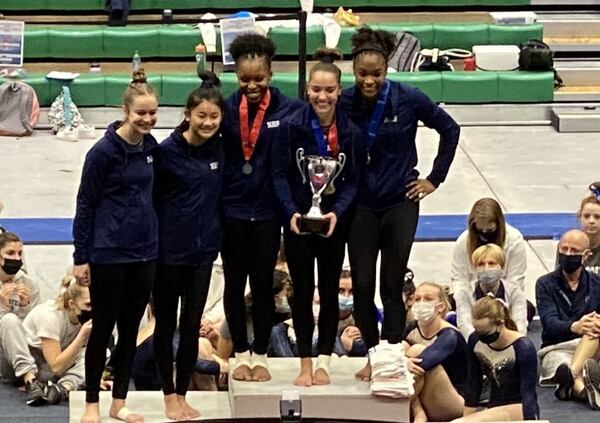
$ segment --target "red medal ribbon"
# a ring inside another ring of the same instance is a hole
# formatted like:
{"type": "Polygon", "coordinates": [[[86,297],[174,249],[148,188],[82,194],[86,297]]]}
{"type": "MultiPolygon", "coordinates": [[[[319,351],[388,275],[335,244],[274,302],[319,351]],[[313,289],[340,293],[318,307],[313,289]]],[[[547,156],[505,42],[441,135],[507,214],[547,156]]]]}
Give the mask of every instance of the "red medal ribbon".
{"type": "Polygon", "coordinates": [[[270,90],[267,90],[262,99],[255,117],[251,128],[249,128],[248,115],[248,104],[247,97],[243,95],[239,106],[240,128],[240,133],[243,152],[245,160],[248,162],[252,155],[257,142],[267,108],[270,102],[271,97],[270,90]]]}
{"type": "Polygon", "coordinates": [[[331,153],[333,157],[337,158],[339,151],[338,135],[337,126],[335,120],[334,120],[329,128],[327,138],[328,148],[331,153]]]}

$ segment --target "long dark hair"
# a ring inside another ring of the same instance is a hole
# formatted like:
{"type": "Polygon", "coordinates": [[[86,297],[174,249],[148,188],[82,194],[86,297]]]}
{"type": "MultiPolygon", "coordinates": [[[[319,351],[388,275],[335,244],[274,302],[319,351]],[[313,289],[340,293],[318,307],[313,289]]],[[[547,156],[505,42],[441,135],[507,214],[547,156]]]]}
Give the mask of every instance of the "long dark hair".
{"type": "Polygon", "coordinates": [[[479,239],[476,229],[476,220],[483,218],[489,219],[494,221],[497,229],[495,239],[489,241],[504,249],[504,247],[506,236],[506,224],[504,215],[498,202],[491,198],[482,198],[474,203],[468,218],[468,232],[467,249],[468,257],[471,257],[476,248],[484,244],[486,244],[479,239]]]}

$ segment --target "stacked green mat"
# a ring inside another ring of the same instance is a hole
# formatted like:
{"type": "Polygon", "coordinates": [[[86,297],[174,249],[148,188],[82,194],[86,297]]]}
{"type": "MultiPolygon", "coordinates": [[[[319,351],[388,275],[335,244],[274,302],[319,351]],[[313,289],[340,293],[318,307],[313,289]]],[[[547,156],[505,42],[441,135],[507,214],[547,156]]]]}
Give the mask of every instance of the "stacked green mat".
{"type": "MultiPolygon", "coordinates": [[[[254,0],[250,2],[246,0],[148,0],[133,0],[131,9],[140,11],[170,9],[176,10],[189,9],[229,9],[236,10],[282,8],[299,10],[299,0],[254,0]]],[[[339,0],[315,0],[313,5],[317,8],[327,7],[336,8],[341,5],[345,7],[392,7],[396,8],[420,6],[440,7],[471,6],[521,6],[530,5],[530,0],[344,0],[342,4],[339,0]]],[[[95,11],[100,12],[104,10],[104,0],[1,0],[0,11],[42,10],[57,11],[95,11]]]]}
{"type": "MultiPolygon", "coordinates": [[[[143,57],[193,57],[195,45],[203,41],[199,30],[189,25],[178,24],[174,25],[132,25],[124,27],[109,27],[97,25],[79,25],[43,26],[27,25],[25,31],[24,54],[26,60],[54,58],[61,59],[79,59],[130,58],[137,49],[143,57]]],[[[400,23],[372,26],[394,32],[409,31],[415,34],[420,40],[422,48],[454,48],[471,49],[473,45],[504,44],[519,44],[532,39],[543,39],[543,29],[541,24],[511,26],[507,25],[461,23],[451,24],[427,24],[400,23]]],[[[298,55],[298,30],[289,28],[273,28],[269,34],[277,46],[277,52],[281,55],[298,55]]],[[[325,36],[320,26],[312,26],[307,29],[307,50],[309,54],[325,44],[325,36]]],[[[355,28],[343,28],[339,43],[339,47],[345,55],[351,52],[350,39],[355,32],[355,28]]],[[[220,55],[220,36],[218,36],[218,50],[220,55]]]]}
{"type": "MultiPolygon", "coordinates": [[[[416,73],[402,72],[387,75],[391,80],[403,82],[418,88],[436,102],[463,104],[498,103],[522,103],[553,102],[553,86],[554,76],[552,72],[492,72],[476,71],[474,72],[424,72],[416,73]]],[[[71,83],[71,91],[74,102],[79,106],[85,107],[118,106],[122,103],[122,95],[125,88],[130,81],[130,76],[123,74],[95,74],[91,73],[82,75],[71,83]]],[[[188,93],[198,86],[199,80],[195,75],[181,74],[149,74],[149,81],[159,92],[161,106],[183,106],[188,93]]],[[[30,74],[25,81],[34,87],[42,106],[49,106],[60,91],[60,85],[55,81],[50,82],[41,74],[30,74]]],[[[275,73],[272,84],[290,97],[297,97],[298,73],[275,73]]],[[[229,95],[237,89],[237,79],[235,73],[221,73],[223,95],[229,95]]],[[[353,74],[344,74],[341,82],[346,88],[354,84],[353,74]]]]}

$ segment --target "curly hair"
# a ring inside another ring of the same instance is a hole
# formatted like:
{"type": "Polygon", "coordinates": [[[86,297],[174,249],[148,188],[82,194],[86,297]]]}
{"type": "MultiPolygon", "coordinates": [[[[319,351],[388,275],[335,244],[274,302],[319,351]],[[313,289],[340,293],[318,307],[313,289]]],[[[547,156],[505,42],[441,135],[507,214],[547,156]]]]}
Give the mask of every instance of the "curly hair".
{"type": "Polygon", "coordinates": [[[395,35],[385,30],[374,30],[368,26],[361,26],[351,38],[352,52],[352,57],[355,58],[360,54],[368,52],[381,54],[387,63],[388,58],[396,46],[395,35]]]}
{"type": "Polygon", "coordinates": [[[276,46],[271,39],[256,33],[248,33],[236,37],[232,42],[229,48],[230,53],[237,65],[239,59],[246,59],[263,58],[266,62],[269,68],[271,67],[271,62],[276,50],[276,46]]]}

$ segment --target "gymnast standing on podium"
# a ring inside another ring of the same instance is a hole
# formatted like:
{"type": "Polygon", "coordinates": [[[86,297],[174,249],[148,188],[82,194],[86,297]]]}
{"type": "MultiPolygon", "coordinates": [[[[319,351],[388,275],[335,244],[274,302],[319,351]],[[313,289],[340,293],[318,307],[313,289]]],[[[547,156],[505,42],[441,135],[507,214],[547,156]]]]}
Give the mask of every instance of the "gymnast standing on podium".
{"type": "Polygon", "coordinates": [[[330,384],[329,365],[335,341],[339,316],[338,295],[339,281],[345,253],[345,246],[349,210],[355,196],[361,169],[364,162],[364,150],[360,128],[351,122],[347,114],[339,110],[337,104],[341,91],[341,70],[332,62],[342,57],[337,50],[322,49],[315,52],[315,58],[320,61],[310,70],[307,92],[309,104],[294,113],[281,127],[282,137],[273,146],[273,179],[276,193],[281,203],[285,217],[284,242],[293,289],[292,313],[301,361],[301,371],[293,383],[302,386],[330,384]],[[314,185],[327,184],[327,188],[322,191],[320,207],[326,227],[323,233],[304,233],[301,224],[302,214],[306,214],[312,206],[314,185]],[[315,286],[314,274],[315,259],[317,263],[320,306],[318,321],[318,359],[314,372],[311,358],[314,323],[312,304],[315,286]],[[320,164],[316,157],[336,160],[335,173],[341,165],[341,173],[332,181],[327,169],[328,163],[320,164]],[[312,165],[323,168],[323,172],[309,170],[312,165]],[[306,159],[298,161],[299,152],[306,159]],[[317,183],[315,177],[323,177],[317,183]]]}
{"type": "MultiPolygon", "coordinates": [[[[381,250],[380,292],[384,310],[384,319],[381,337],[394,344],[402,340],[405,325],[406,313],[402,295],[403,281],[418,221],[420,201],[436,190],[446,177],[458,144],[460,128],[452,118],[418,89],[386,79],[388,58],[396,44],[394,35],[384,31],[361,27],[352,38],[352,51],[355,86],[344,90],[340,101],[342,108],[362,130],[367,152],[364,172],[358,187],[356,212],[350,225],[349,250],[357,324],[368,347],[378,344],[377,310],[374,302],[377,258],[381,250]],[[419,120],[440,134],[439,149],[428,177],[420,178],[416,167],[417,163],[416,134],[419,120]]],[[[371,373],[370,364],[355,375],[362,380],[369,380],[371,373]]]]}

